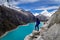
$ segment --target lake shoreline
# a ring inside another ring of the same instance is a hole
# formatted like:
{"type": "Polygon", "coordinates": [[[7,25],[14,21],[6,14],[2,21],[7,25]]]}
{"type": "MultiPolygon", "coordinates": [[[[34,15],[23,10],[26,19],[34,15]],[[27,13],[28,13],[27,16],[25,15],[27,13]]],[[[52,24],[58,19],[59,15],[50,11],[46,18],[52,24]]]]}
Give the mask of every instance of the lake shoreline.
{"type": "MultiPolygon", "coordinates": [[[[32,34],[35,30],[33,30],[32,33],[30,33],[30,34],[25,37],[24,40],[27,40],[31,38],[28,36],[33,36],[33,34],[32,34]]],[[[39,31],[37,31],[35,32],[39,32],[41,30],[41,26],[39,30],[39,31]]],[[[44,26],[46,25],[42,25],[42,27],[44,26]]],[[[45,23],[43,22],[42,22],[43,24],[45,23]]]]}
{"type": "Polygon", "coordinates": [[[19,26],[25,26],[29,24],[28,22],[28,24],[20,25],[16,28],[12,30],[8,31],[0,37],[1,38],[2,38],[8,34],[10,32],[15,30],[19,28],[19,26]]]}
{"type": "MultiPolygon", "coordinates": [[[[5,33],[2,37],[0,37],[3,40],[8,38],[11,38],[11,36],[15,35],[13,38],[16,36],[17,37],[19,38],[21,36],[24,37],[22,40],[29,34],[34,30],[35,22],[34,23],[29,23],[24,25],[20,25],[16,29],[14,29],[5,33]],[[23,28],[22,30],[21,28],[23,28]],[[19,32],[21,32],[20,34],[19,32]],[[24,32],[26,32],[24,33],[24,32]],[[29,30],[28,29],[29,29],[29,30]],[[17,32],[18,32],[18,33],[17,32]],[[17,33],[17,34],[16,33],[17,33]],[[23,34],[22,33],[23,33],[23,34]],[[20,35],[21,34],[21,35],[20,35]],[[8,36],[9,35],[9,36],[8,36]],[[18,35],[18,36],[17,35],[18,35]],[[20,35],[20,36],[19,36],[20,35]]],[[[21,38],[20,38],[21,39],[21,38]]],[[[10,39],[9,39],[10,40],[10,39]]],[[[12,39],[13,40],[13,39],[12,39]]],[[[16,40],[17,40],[17,39],[16,40]]]]}

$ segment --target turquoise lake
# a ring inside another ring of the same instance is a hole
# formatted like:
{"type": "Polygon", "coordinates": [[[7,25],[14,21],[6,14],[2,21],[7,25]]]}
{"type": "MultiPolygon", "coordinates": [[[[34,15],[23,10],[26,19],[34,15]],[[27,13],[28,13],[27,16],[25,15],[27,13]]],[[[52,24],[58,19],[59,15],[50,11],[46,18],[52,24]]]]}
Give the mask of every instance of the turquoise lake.
{"type": "MultiPolygon", "coordinates": [[[[24,38],[34,30],[35,23],[28,23],[30,24],[20,26],[16,29],[15,30],[10,32],[5,36],[1,38],[0,39],[1,40],[24,40],[24,38]]],[[[42,23],[38,26],[42,27],[43,23],[41,22],[42,23]]]]}

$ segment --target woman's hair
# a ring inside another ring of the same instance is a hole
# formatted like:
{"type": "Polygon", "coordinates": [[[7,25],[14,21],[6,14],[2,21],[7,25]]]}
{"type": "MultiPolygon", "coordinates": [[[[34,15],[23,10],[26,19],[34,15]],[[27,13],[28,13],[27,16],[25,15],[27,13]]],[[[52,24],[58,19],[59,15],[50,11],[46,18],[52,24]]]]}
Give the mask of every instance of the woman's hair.
{"type": "Polygon", "coordinates": [[[37,17],[36,20],[39,20],[37,17]]]}
{"type": "Polygon", "coordinates": [[[39,20],[39,18],[36,18],[36,20],[39,20]]]}

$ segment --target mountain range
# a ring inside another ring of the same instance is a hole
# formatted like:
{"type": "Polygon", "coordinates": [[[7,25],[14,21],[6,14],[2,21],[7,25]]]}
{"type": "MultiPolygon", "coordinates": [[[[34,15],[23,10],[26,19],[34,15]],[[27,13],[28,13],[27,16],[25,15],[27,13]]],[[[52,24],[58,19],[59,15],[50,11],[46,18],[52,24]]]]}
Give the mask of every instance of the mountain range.
{"type": "Polygon", "coordinates": [[[51,16],[53,13],[52,14],[50,13],[46,10],[42,11],[40,14],[36,13],[35,16],[37,18],[39,18],[39,20],[44,21],[48,21],[51,16]]]}
{"type": "Polygon", "coordinates": [[[18,11],[10,8],[3,5],[1,5],[0,8],[0,36],[7,32],[8,31],[9,31],[18,27],[18,25],[22,25],[26,24],[30,22],[34,22],[35,18],[35,17],[31,12],[23,10],[18,11]]]}
{"type": "Polygon", "coordinates": [[[20,25],[23,25],[28,23],[35,22],[36,18],[38,18],[42,21],[47,21],[47,19],[48,21],[47,16],[40,14],[36,16],[35,16],[29,11],[25,11],[24,9],[14,8],[8,6],[0,5],[0,36],[1,36],[7,32],[8,31],[12,30],[16,28],[20,25]]]}

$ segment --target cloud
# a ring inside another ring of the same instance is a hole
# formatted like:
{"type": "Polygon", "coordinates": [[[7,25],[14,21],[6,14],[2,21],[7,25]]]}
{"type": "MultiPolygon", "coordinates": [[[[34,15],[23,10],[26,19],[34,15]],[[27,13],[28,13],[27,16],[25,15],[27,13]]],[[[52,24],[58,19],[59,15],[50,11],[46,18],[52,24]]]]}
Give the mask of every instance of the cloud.
{"type": "Polygon", "coordinates": [[[60,1],[60,0],[55,0],[53,1],[58,1],[56,2],[60,1]]]}
{"type": "Polygon", "coordinates": [[[60,0],[50,0],[53,1],[56,3],[60,3],[60,0]]]}
{"type": "Polygon", "coordinates": [[[58,6],[53,6],[49,7],[43,7],[37,8],[34,10],[46,10],[57,9],[60,7],[58,6]]]}
{"type": "Polygon", "coordinates": [[[10,3],[14,4],[18,4],[19,2],[19,4],[26,3],[31,3],[39,1],[40,0],[11,0],[10,3]]]}
{"type": "MultiPolygon", "coordinates": [[[[39,11],[44,10],[54,10],[52,9],[56,10],[60,7],[58,6],[51,6],[47,7],[43,6],[44,7],[41,6],[39,7],[33,8],[33,10],[38,10],[38,11],[41,10],[39,11]]],[[[30,9],[26,9],[24,10],[31,11],[32,9],[31,8],[30,9]]]]}
{"type": "MultiPolygon", "coordinates": [[[[13,5],[23,4],[28,3],[33,3],[38,1],[40,0],[9,0],[8,3],[8,4],[13,5]]],[[[0,0],[0,4],[6,4],[4,3],[8,1],[6,0],[0,0]]]]}
{"type": "Polygon", "coordinates": [[[40,13],[35,13],[32,15],[36,16],[40,14],[45,15],[43,16],[51,17],[53,13],[54,14],[57,10],[51,11],[53,12],[47,12],[49,11],[45,10],[40,13]]]}
{"type": "Polygon", "coordinates": [[[6,2],[5,1],[5,0],[0,0],[0,5],[6,2]]]}
{"type": "MultiPolygon", "coordinates": [[[[35,10],[41,10],[39,11],[43,10],[44,10],[44,11],[37,13],[37,12],[32,15],[38,16],[36,15],[42,14],[46,16],[50,16],[49,17],[54,13],[56,12],[59,7],[60,6],[52,6],[50,7],[45,7],[34,9],[35,10]],[[49,12],[46,10],[51,10],[54,9],[53,11],[49,12]]],[[[30,9],[29,8],[29,10],[30,10],[30,9]]]]}
{"type": "Polygon", "coordinates": [[[40,0],[18,0],[22,3],[31,3],[39,1],[40,0]]]}

